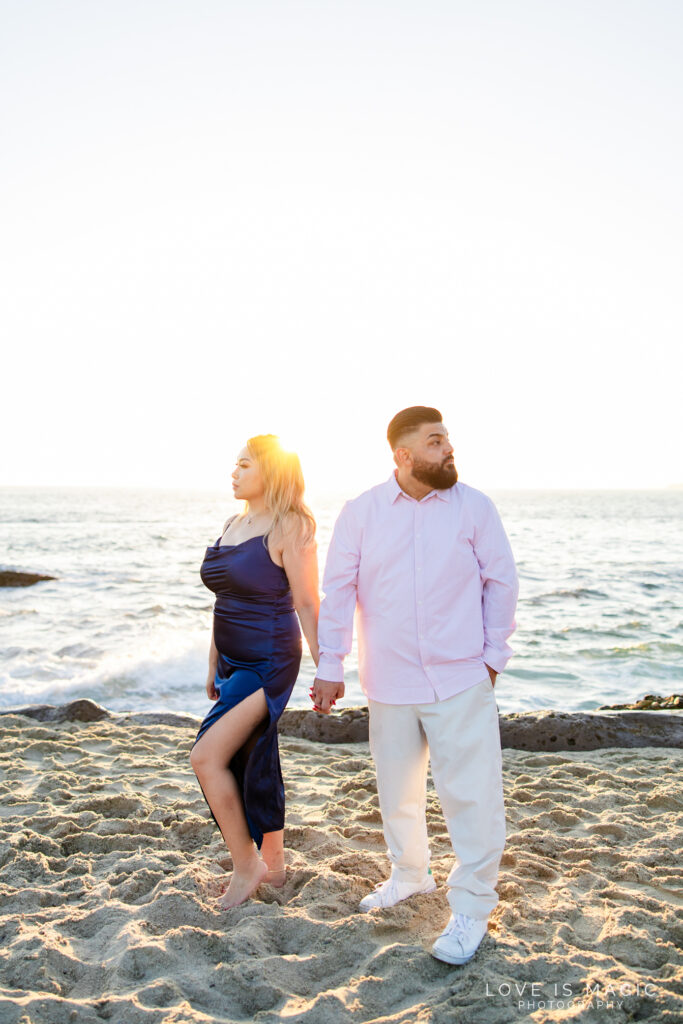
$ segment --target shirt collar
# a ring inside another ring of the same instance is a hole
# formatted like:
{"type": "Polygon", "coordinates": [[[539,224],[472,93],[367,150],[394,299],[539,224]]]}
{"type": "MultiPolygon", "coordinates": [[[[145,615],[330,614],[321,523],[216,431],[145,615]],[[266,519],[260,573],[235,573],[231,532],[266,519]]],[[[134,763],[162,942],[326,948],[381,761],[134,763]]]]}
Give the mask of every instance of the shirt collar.
{"type": "MultiPolygon", "coordinates": [[[[402,489],[398,483],[395,472],[393,472],[387,482],[387,491],[389,498],[389,503],[394,504],[398,498],[402,496],[411,500],[416,500],[409,497],[402,489]]],[[[453,487],[443,490],[434,489],[430,492],[421,500],[424,501],[432,497],[436,497],[445,502],[450,502],[453,487]]]]}

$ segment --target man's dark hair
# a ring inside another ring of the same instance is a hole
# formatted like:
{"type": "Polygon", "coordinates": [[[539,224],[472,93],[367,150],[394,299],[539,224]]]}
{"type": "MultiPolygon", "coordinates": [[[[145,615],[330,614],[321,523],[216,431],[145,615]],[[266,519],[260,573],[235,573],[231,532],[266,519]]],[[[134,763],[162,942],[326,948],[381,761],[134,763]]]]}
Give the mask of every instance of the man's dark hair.
{"type": "Polygon", "coordinates": [[[436,408],[421,406],[413,406],[405,409],[396,414],[389,423],[386,436],[393,451],[398,447],[403,436],[424,424],[443,423],[442,414],[436,408]]]}

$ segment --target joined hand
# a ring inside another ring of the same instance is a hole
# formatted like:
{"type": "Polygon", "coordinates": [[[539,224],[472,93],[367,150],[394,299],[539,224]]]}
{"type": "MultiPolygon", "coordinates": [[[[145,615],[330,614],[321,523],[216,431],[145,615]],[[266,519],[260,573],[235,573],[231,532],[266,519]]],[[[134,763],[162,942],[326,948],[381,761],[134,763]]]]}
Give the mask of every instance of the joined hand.
{"type": "Polygon", "coordinates": [[[332,706],[336,703],[336,700],[342,698],[345,692],[344,682],[332,682],[320,679],[316,677],[310,691],[310,695],[313,702],[315,711],[325,714],[329,714],[332,706]]]}

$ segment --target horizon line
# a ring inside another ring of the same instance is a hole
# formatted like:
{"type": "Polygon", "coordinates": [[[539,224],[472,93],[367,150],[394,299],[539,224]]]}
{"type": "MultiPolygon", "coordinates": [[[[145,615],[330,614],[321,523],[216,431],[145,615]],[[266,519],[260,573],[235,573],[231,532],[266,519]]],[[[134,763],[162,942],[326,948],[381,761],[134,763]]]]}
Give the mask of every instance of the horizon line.
{"type": "MultiPolygon", "coordinates": [[[[186,491],[200,493],[220,492],[225,488],[191,484],[187,485],[123,483],[75,483],[55,484],[21,483],[19,484],[0,484],[0,491],[7,490],[109,490],[132,491],[186,491]]],[[[562,492],[590,491],[601,492],[634,491],[664,491],[683,490],[683,482],[657,485],[602,486],[590,485],[521,485],[517,486],[488,484],[481,485],[491,490],[525,492],[551,491],[562,492]]],[[[334,494],[341,493],[342,489],[333,487],[306,487],[306,494],[334,494]]],[[[233,495],[228,495],[232,500],[236,500],[233,495]]],[[[227,488],[224,493],[229,494],[227,488]]]]}

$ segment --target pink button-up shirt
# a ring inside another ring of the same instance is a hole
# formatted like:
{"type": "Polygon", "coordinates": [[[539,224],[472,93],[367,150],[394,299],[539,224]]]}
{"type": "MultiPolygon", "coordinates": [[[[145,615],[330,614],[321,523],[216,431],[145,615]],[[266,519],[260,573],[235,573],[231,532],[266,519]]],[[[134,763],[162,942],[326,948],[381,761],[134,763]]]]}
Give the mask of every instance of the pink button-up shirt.
{"type": "Polygon", "coordinates": [[[318,678],[334,682],[343,680],[343,659],[351,648],[354,613],[357,609],[360,683],[367,698],[387,704],[426,703],[449,698],[486,678],[486,664],[500,673],[513,652],[506,642],[513,631],[518,582],[511,548],[494,504],[486,495],[460,482],[445,490],[434,490],[418,502],[405,493],[394,476],[345,504],[334,527],[323,579],[324,599],[320,609],[318,678]]]}

